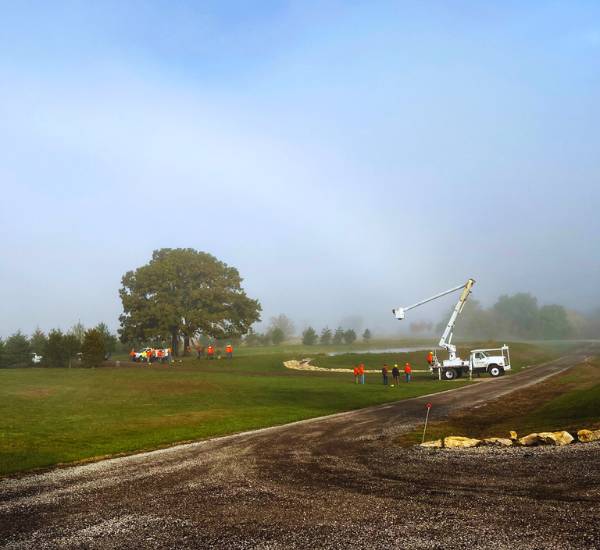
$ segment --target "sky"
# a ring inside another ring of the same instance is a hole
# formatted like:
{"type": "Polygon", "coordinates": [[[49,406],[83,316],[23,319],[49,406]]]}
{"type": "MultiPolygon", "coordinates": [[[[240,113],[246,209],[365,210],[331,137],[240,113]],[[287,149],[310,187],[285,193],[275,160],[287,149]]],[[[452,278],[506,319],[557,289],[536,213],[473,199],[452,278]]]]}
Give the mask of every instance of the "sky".
{"type": "MultiPolygon", "coordinates": [[[[301,328],[355,322],[382,334],[400,330],[390,311],[475,278],[474,297],[489,306],[501,293],[532,292],[541,304],[558,303],[584,312],[600,305],[600,4],[592,1],[281,1],[0,2],[0,233],[3,239],[0,260],[0,334],[71,326],[80,319],[87,327],[103,321],[116,330],[121,307],[118,292],[123,274],[148,262],[154,249],[188,247],[206,251],[239,269],[247,294],[263,303],[263,320],[284,312],[301,328]]],[[[451,296],[414,311],[414,320],[436,320],[455,300],[451,296]]]]}

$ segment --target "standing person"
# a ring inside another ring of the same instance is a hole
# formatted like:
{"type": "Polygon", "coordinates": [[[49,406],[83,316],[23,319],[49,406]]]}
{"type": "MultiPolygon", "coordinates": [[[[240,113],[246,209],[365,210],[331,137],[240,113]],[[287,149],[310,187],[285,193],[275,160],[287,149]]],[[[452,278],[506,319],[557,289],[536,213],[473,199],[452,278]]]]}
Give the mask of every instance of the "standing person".
{"type": "Polygon", "coordinates": [[[387,364],[384,364],[382,371],[383,385],[388,385],[388,371],[387,364]]]}
{"type": "Polygon", "coordinates": [[[359,366],[359,372],[361,380],[361,384],[365,385],[365,367],[363,363],[362,362],[359,366]]]}
{"type": "Polygon", "coordinates": [[[214,354],[215,350],[213,346],[211,345],[210,344],[207,348],[207,358],[210,360],[214,359],[214,354]]]}
{"type": "Polygon", "coordinates": [[[405,379],[406,382],[410,382],[412,370],[410,364],[407,362],[405,365],[404,369],[405,379]]]}
{"type": "Polygon", "coordinates": [[[398,366],[399,365],[395,364],[392,370],[393,380],[395,385],[398,385],[399,383],[399,371],[398,366]]]}
{"type": "Polygon", "coordinates": [[[231,344],[227,344],[225,351],[226,351],[226,356],[228,359],[232,359],[233,355],[233,348],[231,344]]]}
{"type": "Polygon", "coordinates": [[[359,382],[359,367],[357,366],[355,366],[353,370],[355,384],[358,384],[359,382]]]}
{"type": "Polygon", "coordinates": [[[136,354],[134,349],[132,348],[129,354],[130,358],[131,361],[134,362],[136,361],[136,354]]]}
{"type": "Polygon", "coordinates": [[[427,356],[427,361],[431,367],[432,363],[433,365],[433,353],[434,352],[430,351],[427,356]]]}

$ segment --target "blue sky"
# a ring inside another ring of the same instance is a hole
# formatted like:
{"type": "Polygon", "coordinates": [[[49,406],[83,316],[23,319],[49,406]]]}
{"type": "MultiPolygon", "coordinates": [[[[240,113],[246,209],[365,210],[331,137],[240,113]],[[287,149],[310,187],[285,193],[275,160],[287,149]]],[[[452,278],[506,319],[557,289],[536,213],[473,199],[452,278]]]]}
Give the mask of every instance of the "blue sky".
{"type": "MultiPolygon", "coordinates": [[[[0,226],[3,238],[0,334],[98,321],[118,326],[120,276],[148,260],[154,248],[191,247],[204,250],[239,268],[249,294],[262,300],[265,318],[284,312],[299,324],[334,325],[349,315],[362,315],[365,324],[381,332],[398,330],[390,309],[452,286],[471,276],[477,278],[476,297],[489,305],[501,293],[530,290],[544,303],[558,302],[583,311],[599,305],[600,255],[600,154],[600,5],[593,2],[0,2],[0,184],[2,191],[0,226]]],[[[453,299],[419,313],[434,321],[453,299]]]]}

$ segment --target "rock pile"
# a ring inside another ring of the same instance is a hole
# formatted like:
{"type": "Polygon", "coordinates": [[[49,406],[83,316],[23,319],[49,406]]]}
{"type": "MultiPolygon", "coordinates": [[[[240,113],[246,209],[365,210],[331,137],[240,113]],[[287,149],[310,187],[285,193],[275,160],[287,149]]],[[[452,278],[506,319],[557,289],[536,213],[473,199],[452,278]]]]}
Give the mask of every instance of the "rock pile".
{"type": "MultiPolygon", "coordinates": [[[[546,445],[561,446],[568,445],[576,441],[576,439],[568,431],[545,432],[533,433],[519,438],[516,432],[510,431],[510,438],[492,437],[481,439],[477,439],[460,436],[451,436],[435,440],[422,443],[421,446],[432,448],[469,448],[483,446],[499,446],[503,447],[516,446],[531,446],[546,445]]],[[[577,440],[584,443],[594,441],[600,440],[600,430],[592,430],[582,429],[577,432],[577,440]]]]}

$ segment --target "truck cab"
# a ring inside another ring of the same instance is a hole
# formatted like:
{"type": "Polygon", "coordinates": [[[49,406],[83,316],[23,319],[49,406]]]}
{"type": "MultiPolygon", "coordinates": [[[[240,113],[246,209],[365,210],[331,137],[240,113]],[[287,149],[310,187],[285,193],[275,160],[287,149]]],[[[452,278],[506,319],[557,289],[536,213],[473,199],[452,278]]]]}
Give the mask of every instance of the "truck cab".
{"type": "Polygon", "coordinates": [[[480,373],[484,372],[489,374],[494,377],[501,376],[506,371],[511,369],[509,350],[508,346],[504,345],[500,348],[486,349],[480,349],[472,350],[470,354],[469,367],[472,372],[476,373],[480,373]]]}

